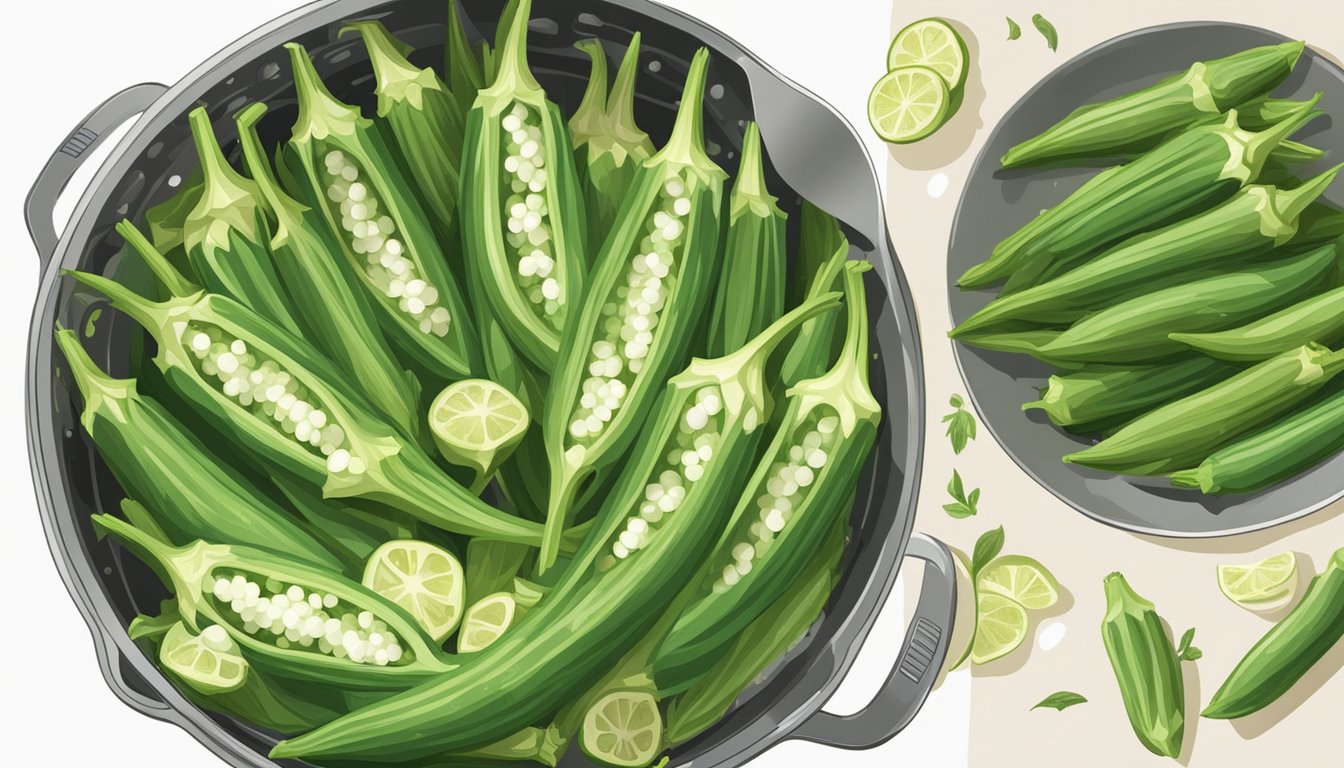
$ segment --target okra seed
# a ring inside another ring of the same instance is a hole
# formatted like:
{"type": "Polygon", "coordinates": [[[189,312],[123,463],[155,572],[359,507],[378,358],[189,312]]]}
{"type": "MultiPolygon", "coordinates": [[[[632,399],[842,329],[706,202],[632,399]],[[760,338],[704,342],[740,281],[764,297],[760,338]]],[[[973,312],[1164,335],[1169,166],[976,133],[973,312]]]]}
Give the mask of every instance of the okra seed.
{"type": "Polygon", "coordinates": [[[742,576],[748,575],[752,569],[752,562],[749,558],[745,560],[740,560],[733,566],[736,572],[742,576]]]}
{"type": "Polygon", "coordinates": [[[740,580],[740,576],[734,567],[730,565],[725,567],[722,573],[722,581],[729,586],[735,585],[740,580]]]}
{"type": "Polygon", "coordinates": [[[779,510],[771,509],[764,518],[764,522],[767,529],[775,533],[782,531],[785,526],[786,521],[783,515],[779,510]]]}
{"type": "Polygon", "coordinates": [[[676,214],[680,216],[687,216],[690,212],[691,204],[688,198],[680,197],[675,200],[673,205],[673,209],[676,214]]]}
{"type": "Polygon", "coordinates": [[[336,449],[328,458],[327,467],[329,472],[336,473],[342,472],[348,467],[350,459],[350,455],[348,451],[344,449],[336,449]]]}
{"type": "Polygon", "coordinates": [[[620,543],[626,547],[629,550],[633,551],[639,549],[639,541],[638,536],[627,529],[619,535],[620,543]]]}
{"type": "Polygon", "coordinates": [[[341,172],[341,177],[348,182],[353,182],[359,177],[358,169],[351,165],[346,165],[341,172]]]}
{"type": "Polygon", "coordinates": [[[516,131],[522,126],[520,116],[510,113],[504,116],[501,121],[501,125],[504,130],[510,132],[516,131]]]}
{"type": "Polygon", "coordinates": [[[629,550],[624,544],[618,541],[613,544],[613,555],[618,559],[623,559],[629,556],[629,550]]]}
{"type": "Polygon", "coordinates": [[[814,469],[820,469],[825,465],[827,458],[826,454],[822,450],[814,449],[808,453],[806,458],[808,466],[814,469]]]}

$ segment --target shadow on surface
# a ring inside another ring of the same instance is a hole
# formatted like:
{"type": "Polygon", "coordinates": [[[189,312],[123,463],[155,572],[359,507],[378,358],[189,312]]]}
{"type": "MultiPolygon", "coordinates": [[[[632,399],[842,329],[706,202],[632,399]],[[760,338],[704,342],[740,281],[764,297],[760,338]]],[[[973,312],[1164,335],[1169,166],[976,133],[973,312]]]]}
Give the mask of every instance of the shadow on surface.
{"type": "Polygon", "coordinates": [[[985,96],[980,70],[978,41],[972,32],[960,22],[949,21],[967,45],[967,77],[962,89],[960,104],[954,104],[957,111],[947,122],[928,137],[910,144],[889,146],[889,154],[896,163],[909,170],[929,170],[941,168],[955,161],[968,149],[975,134],[984,125],[980,113],[985,96]]]}

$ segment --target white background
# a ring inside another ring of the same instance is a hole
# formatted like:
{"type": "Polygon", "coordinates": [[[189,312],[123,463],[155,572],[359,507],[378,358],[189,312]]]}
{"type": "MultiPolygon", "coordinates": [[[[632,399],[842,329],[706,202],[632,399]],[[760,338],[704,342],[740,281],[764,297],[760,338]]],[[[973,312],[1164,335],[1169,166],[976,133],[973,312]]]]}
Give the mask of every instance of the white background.
{"type": "MultiPolygon", "coordinates": [[[[226,3],[171,2],[167,0],[122,0],[115,2],[26,2],[8,12],[9,29],[0,59],[9,86],[8,105],[0,122],[8,177],[0,186],[0,219],[9,235],[4,278],[0,284],[0,358],[11,361],[0,378],[0,486],[6,520],[1,560],[6,621],[0,634],[7,764],[107,765],[147,768],[220,765],[219,761],[177,728],[152,721],[127,709],[106,689],[95,662],[90,636],[52,566],[38,519],[29,476],[24,427],[23,370],[30,313],[38,279],[37,260],[27,238],[21,214],[23,196],[50,152],[75,124],[104,97],[141,80],[173,83],[212,53],[291,7],[285,0],[230,0],[226,3]]],[[[823,14],[804,1],[684,0],[672,3],[723,29],[787,75],[827,99],[859,127],[874,156],[885,166],[886,149],[865,127],[864,108],[871,72],[882,60],[891,35],[890,6],[885,0],[827,0],[823,14]]],[[[959,673],[938,690],[912,728],[882,748],[867,753],[837,752],[806,744],[785,744],[754,763],[762,768],[811,765],[824,761],[847,768],[890,765],[961,766],[966,763],[969,678],[959,673]]],[[[886,675],[903,633],[899,588],[831,709],[843,713],[859,709],[886,675]]],[[[57,221],[67,215],[75,200],[67,193],[57,221]]],[[[78,194],[85,172],[70,187],[78,194]]]]}

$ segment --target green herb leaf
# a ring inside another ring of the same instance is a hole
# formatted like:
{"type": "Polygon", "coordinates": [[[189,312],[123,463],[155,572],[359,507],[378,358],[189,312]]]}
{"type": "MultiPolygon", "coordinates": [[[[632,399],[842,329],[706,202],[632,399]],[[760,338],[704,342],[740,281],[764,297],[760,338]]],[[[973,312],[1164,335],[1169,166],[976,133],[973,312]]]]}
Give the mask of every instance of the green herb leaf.
{"type": "Polygon", "coordinates": [[[1078,704],[1085,703],[1088,701],[1085,697],[1077,693],[1069,691],[1059,691],[1048,696],[1036,705],[1031,708],[1033,710],[1044,707],[1053,708],[1059,711],[1078,704]]]}
{"type": "Polygon", "coordinates": [[[978,538],[973,550],[971,572],[973,582],[981,570],[999,554],[1003,547],[1005,535],[1003,527],[999,526],[993,530],[987,531],[978,538]]]}
{"type": "Polygon", "coordinates": [[[949,400],[949,404],[956,410],[942,418],[942,422],[948,424],[946,434],[950,440],[955,454],[960,454],[965,448],[968,442],[976,438],[977,430],[977,424],[974,414],[964,408],[964,402],[960,395],[953,394],[949,400]]]}
{"type": "Polygon", "coordinates": [[[1008,25],[1008,40],[1015,40],[1019,38],[1021,34],[1020,26],[1010,17],[1005,17],[1008,25]]]}
{"type": "Polygon", "coordinates": [[[1045,17],[1038,13],[1032,17],[1033,24],[1047,42],[1049,48],[1053,51],[1057,50],[1058,40],[1058,33],[1054,26],[1045,17]]]}
{"type": "Polygon", "coordinates": [[[955,502],[943,505],[943,509],[952,517],[960,519],[973,516],[977,513],[977,505],[980,492],[978,488],[971,491],[969,495],[965,493],[962,479],[955,469],[947,488],[948,493],[955,502]]]}
{"type": "Polygon", "coordinates": [[[1202,657],[1202,651],[1198,648],[1192,645],[1196,629],[1192,627],[1183,634],[1177,649],[1177,654],[1181,661],[1193,661],[1202,657]]]}

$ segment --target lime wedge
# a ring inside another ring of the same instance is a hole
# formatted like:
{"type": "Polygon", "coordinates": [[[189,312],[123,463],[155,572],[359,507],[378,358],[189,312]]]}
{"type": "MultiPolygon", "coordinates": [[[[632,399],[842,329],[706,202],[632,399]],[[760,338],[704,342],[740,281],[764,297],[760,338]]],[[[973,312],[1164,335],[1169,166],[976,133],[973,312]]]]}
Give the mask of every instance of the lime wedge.
{"type": "Polygon", "coordinates": [[[249,665],[239,652],[236,644],[223,627],[218,625],[210,625],[198,635],[193,634],[180,620],[168,629],[160,646],[159,656],[162,663],[190,686],[204,694],[218,694],[238,689],[246,682],[249,665]]]}
{"type": "Polygon", "coordinates": [[[955,91],[964,84],[967,73],[968,52],[964,41],[948,23],[941,19],[929,18],[912,23],[900,31],[894,38],[887,55],[887,65],[888,71],[911,66],[922,66],[933,70],[943,79],[950,91],[955,91]]]}
{"type": "Polygon", "coordinates": [[[1272,556],[1252,565],[1218,565],[1217,570],[1218,584],[1222,592],[1236,604],[1254,611],[1263,612],[1276,610],[1289,604],[1295,596],[1297,583],[1297,564],[1295,554],[1291,551],[1272,556]]]}
{"type": "Polygon", "coordinates": [[[362,581],[365,586],[402,607],[416,620],[435,641],[441,643],[453,632],[462,616],[465,580],[462,567],[455,556],[435,545],[415,540],[394,540],[381,545],[368,559],[362,581]]]}
{"type": "Polygon", "coordinates": [[[1019,555],[1006,555],[992,560],[979,575],[978,591],[996,593],[1015,601],[1027,610],[1042,610],[1055,604],[1059,597],[1058,583],[1049,570],[1032,558],[1019,555]]]}
{"type": "Polygon", "coordinates": [[[513,595],[507,592],[499,592],[484,597],[468,608],[458,638],[457,653],[470,653],[482,650],[497,640],[509,627],[513,622],[517,611],[517,605],[513,595]]]}
{"type": "Polygon", "coordinates": [[[580,747],[589,757],[602,764],[624,768],[639,768],[650,765],[656,757],[661,746],[662,718],[653,695],[644,691],[616,691],[602,697],[586,711],[580,739],[580,747]]]}
{"type": "Polygon", "coordinates": [[[910,143],[930,135],[942,125],[950,107],[950,94],[945,81],[934,70],[921,66],[909,66],[889,72],[877,81],[869,95],[868,114],[871,125],[883,140],[893,143],[910,143]]]}
{"type": "Polygon", "coordinates": [[[431,405],[428,418],[430,427],[441,454],[450,462],[475,469],[479,476],[488,477],[512,451],[527,429],[529,418],[527,410],[511,392],[492,381],[481,379],[469,379],[453,383],[440,392],[431,405]]]}
{"type": "Polygon", "coordinates": [[[977,627],[970,658],[973,664],[983,664],[1001,657],[1016,649],[1025,640],[1028,629],[1028,621],[1025,609],[1013,600],[996,593],[982,591],[977,598],[977,627]]]}
{"type": "Polygon", "coordinates": [[[977,619],[977,609],[976,590],[970,575],[969,562],[965,554],[958,550],[952,549],[954,557],[957,595],[956,610],[944,669],[951,670],[959,668],[970,655],[976,633],[977,619]]]}

